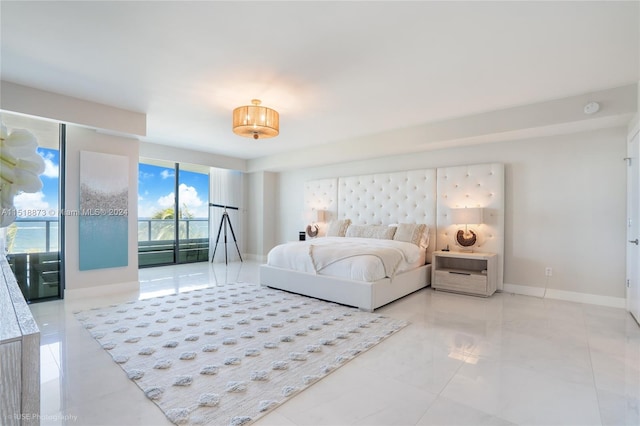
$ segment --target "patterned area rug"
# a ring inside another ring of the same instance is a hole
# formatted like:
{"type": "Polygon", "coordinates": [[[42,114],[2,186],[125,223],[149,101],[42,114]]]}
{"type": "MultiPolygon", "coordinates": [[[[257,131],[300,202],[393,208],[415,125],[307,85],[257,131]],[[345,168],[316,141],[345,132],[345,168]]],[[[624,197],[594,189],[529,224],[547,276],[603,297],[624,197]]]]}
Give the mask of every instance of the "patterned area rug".
{"type": "Polygon", "coordinates": [[[77,312],[76,317],[113,359],[174,424],[223,425],[241,425],[250,423],[347,362],[408,324],[404,321],[394,320],[384,316],[252,284],[237,283],[151,299],[131,301],[125,304],[77,312]]]}

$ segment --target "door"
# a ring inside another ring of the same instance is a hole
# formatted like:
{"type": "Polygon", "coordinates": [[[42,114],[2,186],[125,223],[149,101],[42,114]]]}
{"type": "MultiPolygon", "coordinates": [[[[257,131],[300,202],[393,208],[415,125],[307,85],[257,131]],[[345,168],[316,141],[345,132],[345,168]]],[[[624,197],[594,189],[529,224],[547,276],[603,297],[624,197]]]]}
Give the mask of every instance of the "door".
{"type": "Polygon", "coordinates": [[[20,129],[28,130],[34,137],[38,145],[36,152],[42,157],[45,163],[45,169],[39,176],[42,187],[36,192],[20,192],[12,199],[17,215],[15,221],[5,229],[5,238],[6,256],[20,288],[26,301],[30,302],[63,298],[63,272],[64,267],[62,227],[60,212],[63,169],[64,126],[55,122],[2,111],[0,119],[10,132],[20,129]]]}
{"type": "Polygon", "coordinates": [[[635,317],[636,321],[640,322],[640,249],[639,245],[640,231],[639,217],[640,213],[640,162],[639,133],[637,127],[634,135],[632,136],[628,143],[627,164],[627,261],[627,308],[631,314],[635,317]]]}

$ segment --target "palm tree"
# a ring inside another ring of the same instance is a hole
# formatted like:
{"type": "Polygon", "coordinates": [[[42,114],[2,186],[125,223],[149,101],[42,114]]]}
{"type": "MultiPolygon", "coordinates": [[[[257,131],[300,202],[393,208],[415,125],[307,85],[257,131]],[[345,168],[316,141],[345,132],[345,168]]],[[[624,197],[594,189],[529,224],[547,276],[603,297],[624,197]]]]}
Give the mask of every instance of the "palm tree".
{"type": "MultiPolygon", "coordinates": [[[[156,222],[154,228],[154,235],[156,236],[155,240],[173,240],[174,236],[175,222],[174,224],[175,215],[175,211],[173,207],[169,207],[158,211],[152,215],[151,219],[165,221],[167,222],[156,222]]],[[[178,219],[191,219],[195,216],[189,211],[187,206],[185,204],[178,210],[178,219]]],[[[180,222],[180,239],[186,238],[186,224],[180,222]]]]}
{"type": "MultiPolygon", "coordinates": [[[[18,228],[16,223],[15,222],[13,223],[7,227],[6,236],[6,249],[8,253],[13,253],[13,248],[15,243],[15,239],[17,234],[18,228]]],[[[2,253],[3,257],[6,253],[2,253]]]]}

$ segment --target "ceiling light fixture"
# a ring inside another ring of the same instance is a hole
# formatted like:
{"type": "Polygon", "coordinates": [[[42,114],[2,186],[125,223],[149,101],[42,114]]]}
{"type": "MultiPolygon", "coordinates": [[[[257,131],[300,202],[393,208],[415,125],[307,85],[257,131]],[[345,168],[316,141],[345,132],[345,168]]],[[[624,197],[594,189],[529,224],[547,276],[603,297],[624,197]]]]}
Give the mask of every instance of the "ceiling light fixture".
{"type": "Polygon", "coordinates": [[[279,116],[278,112],[268,107],[260,106],[261,101],[257,99],[251,101],[252,105],[241,106],[233,110],[233,132],[238,135],[246,137],[253,137],[254,139],[276,137],[279,133],[279,116]]]}

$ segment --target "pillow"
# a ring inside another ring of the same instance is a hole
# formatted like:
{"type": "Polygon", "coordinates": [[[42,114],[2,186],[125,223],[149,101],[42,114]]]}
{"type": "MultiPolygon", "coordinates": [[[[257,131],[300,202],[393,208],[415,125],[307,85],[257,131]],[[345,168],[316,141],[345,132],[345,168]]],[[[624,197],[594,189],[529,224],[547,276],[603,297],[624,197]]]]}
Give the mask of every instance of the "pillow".
{"type": "Polygon", "coordinates": [[[350,218],[343,220],[335,220],[330,222],[326,232],[326,236],[340,237],[344,237],[347,230],[351,222],[350,218]]]}
{"type": "Polygon", "coordinates": [[[395,228],[382,225],[350,225],[347,230],[345,236],[347,237],[370,238],[381,239],[385,239],[392,240],[396,230],[395,228]]]}
{"type": "Polygon", "coordinates": [[[426,224],[415,224],[399,223],[393,239],[399,241],[409,242],[421,247],[422,245],[421,243],[426,230],[426,224]]]}
{"type": "Polygon", "coordinates": [[[430,241],[430,230],[429,228],[426,224],[425,227],[419,246],[423,249],[424,249],[428,248],[430,241]]]}

